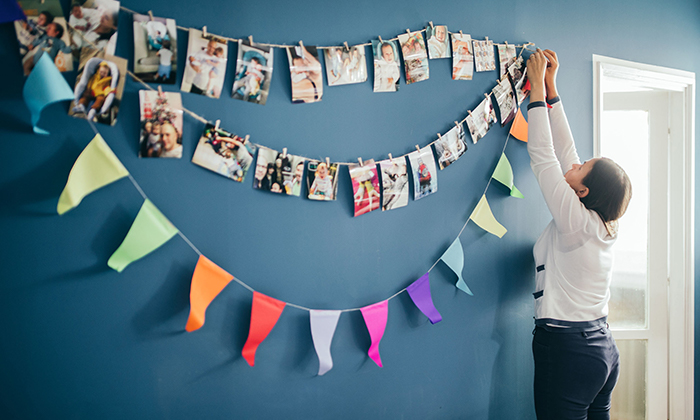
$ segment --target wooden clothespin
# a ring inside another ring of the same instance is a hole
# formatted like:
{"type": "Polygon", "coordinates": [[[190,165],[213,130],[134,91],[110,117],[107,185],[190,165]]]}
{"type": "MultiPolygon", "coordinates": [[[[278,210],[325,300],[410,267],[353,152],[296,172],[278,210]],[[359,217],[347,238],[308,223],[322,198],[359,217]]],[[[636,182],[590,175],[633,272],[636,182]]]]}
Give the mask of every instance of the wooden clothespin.
{"type": "Polygon", "coordinates": [[[162,88],[159,84],[158,89],[157,87],[159,97],[163,98],[164,96],[164,94],[162,90],[162,88]]]}
{"type": "Polygon", "coordinates": [[[393,158],[391,153],[388,153],[389,159],[393,161],[393,158]]]}
{"type": "Polygon", "coordinates": [[[411,33],[410,29],[407,29],[406,31],[409,36],[411,35],[411,33]]]}
{"type": "Polygon", "coordinates": [[[382,36],[378,36],[378,38],[381,44],[382,43],[384,42],[381,37],[382,36]]]}
{"type": "Polygon", "coordinates": [[[429,24],[432,30],[433,28],[434,30],[434,26],[432,21],[430,21],[429,24]]]}
{"type": "Polygon", "coordinates": [[[508,45],[508,42],[506,41],[504,41],[507,48],[508,45]]]}
{"type": "Polygon", "coordinates": [[[489,41],[488,36],[486,36],[485,39],[485,40],[488,44],[489,41]]]}
{"type": "Polygon", "coordinates": [[[469,110],[467,111],[469,116],[473,118],[473,115],[471,110],[469,110]]]}
{"type": "Polygon", "coordinates": [[[299,43],[300,46],[303,50],[304,46],[303,41],[300,40],[299,43]]]}
{"type": "MultiPolygon", "coordinates": [[[[153,22],[154,18],[153,14],[151,10],[150,11],[149,9],[148,14],[151,22],[152,20],[153,22]]],[[[42,2],[43,4],[43,1],[42,2]]]]}
{"type": "Polygon", "coordinates": [[[460,127],[460,123],[456,121],[454,121],[455,125],[458,127],[460,127]]]}
{"type": "Polygon", "coordinates": [[[283,159],[287,157],[287,150],[288,150],[287,148],[283,148],[283,159]]]}
{"type": "Polygon", "coordinates": [[[439,133],[437,133],[437,135],[440,141],[441,140],[442,140],[441,134],[439,133]]]}
{"type": "Polygon", "coordinates": [[[346,51],[349,51],[349,47],[347,41],[345,41],[344,44],[346,51]]]}
{"type": "Polygon", "coordinates": [[[364,162],[363,162],[362,158],[358,158],[358,161],[361,167],[364,166],[364,162]]]}
{"type": "Polygon", "coordinates": [[[218,131],[220,126],[220,120],[216,120],[215,125],[215,131],[218,131]]]}
{"type": "Polygon", "coordinates": [[[250,135],[246,135],[244,139],[243,140],[244,145],[247,141],[248,143],[248,141],[250,137],[250,135]]]}
{"type": "Polygon", "coordinates": [[[485,99],[489,99],[489,94],[488,93],[484,93],[484,96],[487,98],[485,99]]]}
{"type": "Polygon", "coordinates": [[[253,43],[253,36],[251,35],[249,35],[248,39],[249,41],[249,43],[252,47],[253,43]]]}
{"type": "Polygon", "coordinates": [[[202,35],[205,39],[208,36],[207,31],[207,26],[203,26],[202,31],[202,35]]]}
{"type": "Polygon", "coordinates": [[[459,31],[461,37],[462,36],[464,35],[462,30],[459,31]]]}
{"type": "Polygon", "coordinates": [[[419,146],[420,145],[417,145],[415,146],[418,152],[421,152],[421,150],[419,146]]]}
{"type": "Polygon", "coordinates": [[[329,157],[326,157],[326,163],[328,168],[330,168],[330,161],[329,157]]]}

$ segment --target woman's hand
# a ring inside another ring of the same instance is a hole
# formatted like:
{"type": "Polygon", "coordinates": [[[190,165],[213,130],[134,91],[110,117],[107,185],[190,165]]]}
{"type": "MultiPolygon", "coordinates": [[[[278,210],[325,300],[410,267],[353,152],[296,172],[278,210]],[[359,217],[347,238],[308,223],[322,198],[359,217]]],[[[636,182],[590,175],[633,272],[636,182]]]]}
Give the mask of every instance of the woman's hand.
{"type": "Polygon", "coordinates": [[[559,66],[559,63],[557,55],[554,51],[548,49],[543,51],[544,54],[548,61],[545,73],[544,79],[547,98],[552,99],[559,95],[558,94],[556,83],[557,74],[559,66]]]}
{"type": "Polygon", "coordinates": [[[530,102],[545,101],[545,77],[548,61],[543,51],[538,48],[537,51],[530,56],[527,63],[527,75],[531,85],[530,102]]]}

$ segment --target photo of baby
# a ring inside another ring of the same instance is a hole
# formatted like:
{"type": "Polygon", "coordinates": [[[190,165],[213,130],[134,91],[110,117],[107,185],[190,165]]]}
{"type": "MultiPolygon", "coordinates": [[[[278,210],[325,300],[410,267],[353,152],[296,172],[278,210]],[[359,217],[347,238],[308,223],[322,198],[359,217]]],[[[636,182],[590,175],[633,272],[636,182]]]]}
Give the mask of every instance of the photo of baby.
{"type": "Polygon", "coordinates": [[[433,193],[437,192],[438,188],[437,179],[437,173],[434,159],[431,147],[426,147],[409,154],[408,157],[411,165],[414,185],[414,200],[418,200],[433,193]]]}
{"type": "Polygon", "coordinates": [[[114,56],[104,55],[104,57],[92,57],[86,61],[76,79],[76,85],[74,91],[74,99],[69,110],[69,115],[79,118],[85,118],[97,122],[110,125],[115,125],[124,88],[127,71],[127,60],[114,56]]]}
{"type": "Polygon", "coordinates": [[[359,83],[367,81],[367,70],[364,46],[352,46],[346,49],[344,46],[326,48],[324,54],[327,79],[329,86],[359,83]]]}
{"type": "Polygon", "coordinates": [[[252,166],[256,149],[256,145],[249,141],[248,136],[243,138],[210,124],[206,124],[193,156],[192,162],[209,170],[238,182],[243,182],[248,171],[252,166]]]}
{"type": "Polygon", "coordinates": [[[394,41],[384,41],[372,40],[372,45],[374,60],[374,92],[393,92],[398,91],[399,87],[400,72],[398,54],[398,44],[394,41]]]}
{"type": "Polygon", "coordinates": [[[47,54],[61,72],[73,70],[73,58],[71,54],[70,41],[66,23],[59,0],[23,0],[18,2],[25,14],[26,19],[14,21],[15,29],[19,45],[23,68],[25,76],[29,74],[43,54],[47,54]]]}
{"type": "Polygon", "coordinates": [[[319,61],[317,48],[313,46],[295,46],[286,48],[290,69],[292,93],[292,103],[309,103],[321,101],[323,95],[322,72],[320,61],[319,61]]]}
{"type": "Polygon", "coordinates": [[[139,157],[182,158],[182,144],[183,116],[181,95],[177,92],[165,92],[161,95],[158,91],[146,90],[139,90],[141,131],[139,141],[139,157]]]}
{"type": "Polygon", "coordinates": [[[148,15],[133,14],[134,34],[134,74],[146,82],[171,84],[175,84],[177,65],[177,28],[175,20],[155,17],[151,19],[148,15]]]}
{"type": "Polygon", "coordinates": [[[118,20],[120,5],[119,1],[109,0],[74,0],[71,4],[71,8],[69,20],[69,31],[71,35],[71,46],[75,57],[79,59],[80,63],[84,63],[90,58],[97,56],[98,52],[104,51],[106,55],[114,55],[116,47],[118,20]]]}
{"type": "Polygon", "coordinates": [[[506,74],[508,67],[509,63],[516,58],[516,52],[515,45],[509,44],[497,44],[499,58],[500,69],[499,78],[506,74]]]}
{"type": "Polygon", "coordinates": [[[226,68],[227,56],[227,45],[226,41],[209,34],[205,37],[201,31],[190,28],[187,55],[181,90],[214,98],[219,98],[223,86],[226,68]]]}
{"type": "Polygon", "coordinates": [[[515,91],[517,98],[517,103],[519,107],[530,92],[530,83],[526,76],[527,68],[523,69],[523,57],[519,57],[511,60],[508,66],[508,74],[515,91]]]}
{"type": "Polygon", "coordinates": [[[503,126],[509,122],[515,117],[517,110],[516,100],[512,88],[510,81],[506,76],[492,89],[492,92],[498,105],[500,114],[501,126],[503,126]]]}
{"type": "Polygon", "coordinates": [[[493,43],[491,40],[483,41],[473,40],[473,48],[475,61],[476,72],[491,71],[496,70],[493,43]]]}
{"type": "Polygon", "coordinates": [[[412,33],[408,33],[397,35],[401,46],[405,69],[406,83],[409,84],[429,79],[429,72],[428,59],[422,32],[418,31],[412,33]]]}
{"type": "Polygon", "coordinates": [[[308,198],[313,200],[328,201],[332,201],[336,200],[338,171],[339,165],[328,161],[324,161],[310,160],[308,167],[307,178],[308,198]]]}
{"type": "Polygon", "coordinates": [[[269,90],[273,67],[273,59],[274,55],[272,47],[253,43],[246,41],[238,41],[238,48],[236,70],[232,92],[232,98],[250,102],[265,105],[269,90]]]}
{"type": "Polygon", "coordinates": [[[299,196],[301,191],[301,185],[305,158],[276,151],[260,145],[258,149],[258,154],[256,165],[254,184],[254,188],[281,194],[288,195],[299,196]]]}
{"type": "Polygon", "coordinates": [[[434,144],[439,166],[441,170],[447,167],[452,163],[459,159],[467,150],[467,146],[465,140],[465,132],[462,124],[458,124],[444,135],[439,138],[434,144]]]}
{"type": "Polygon", "coordinates": [[[354,217],[376,210],[380,207],[380,194],[377,169],[374,160],[364,162],[364,165],[354,164],[349,164],[349,172],[352,180],[354,207],[354,217]]]}
{"type": "Polygon", "coordinates": [[[473,80],[474,60],[471,36],[468,34],[462,34],[456,33],[451,35],[452,37],[453,64],[452,79],[455,80],[473,80]]]}
{"type": "Polygon", "coordinates": [[[428,47],[429,57],[430,59],[445,58],[449,58],[451,54],[447,26],[443,25],[430,26],[430,25],[426,27],[426,36],[428,47]]]}
{"type": "Polygon", "coordinates": [[[407,164],[405,158],[383,160],[379,163],[382,176],[382,211],[394,209],[406,206],[408,202],[409,190],[408,181],[407,164]]]}
{"type": "Polygon", "coordinates": [[[475,144],[486,135],[490,128],[497,120],[494,108],[490,97],[486,97],[467,117],[466,120],[473,143],[475,144]]]}

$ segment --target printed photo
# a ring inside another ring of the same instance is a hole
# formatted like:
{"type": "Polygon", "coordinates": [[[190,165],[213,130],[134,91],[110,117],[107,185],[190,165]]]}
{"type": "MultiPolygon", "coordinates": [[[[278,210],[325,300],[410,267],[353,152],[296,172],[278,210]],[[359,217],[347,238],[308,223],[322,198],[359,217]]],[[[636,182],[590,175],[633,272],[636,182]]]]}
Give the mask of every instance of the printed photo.
{"type": "Polygon", "coordinates": [[[405,158],[383,160],[379,163],[382,176],[382,193],[383,197],[382,204],[382,211],[394,209],[406,206],[408,202],[409,191],[407,165],[405,158]]]}
{"type": "Polygon", "coordinates": [[[512,60],[508,67],[508,74],[515,91],[517,98],[517,103],[519,107],[530,92],[530,83],[526,76],[527,69],[523,65],[523,57],[519,57],[512,60]]]}
{"type": "Polygon", "coordinates": [[[486,135],[490,128],[497,120],[494,108],[490,97],[486,97],[467,117],[466,120],[473,143],[475,144],[486,135]]]}
{"type": "Polygon", "coordinates": [[[329,86],[359,83],[367,81],[367,68],[365,56],[365,47],[360,45],[347,48],[343,46],[326,48],[324,53],[327,79],[329,86]]]}
{"type": "Polygon", "coordinates": [[[450,58],[451,52],[448,34],[447,26],[444,25],[426,26],[426,36],[428,47],[429,57],[430,59],[445,58],[450,58]]]}
{"type": "Polygon", "coordinates": [[[25,76],[29,74],[43,54],[47,54],[61,72],[73,70],[73,59],[70,46],[70,39],[65,18],[59,0],[22,0],[17,2],[24,12],[27,19],[15,21],[14,23],[22,59],[22,64],[25,76]]]}
{"type": "Polygon", "coordinates": [[[454,33],[452,37],[453,65],[452,78],[454,80],[472,80],[474,67],[474,59],[471,36],[468,34],[460,34],[454,33]]]}
{"type": "Polygon", "coordinates": [[[90,58],[97,56],[100,51],[107,55],[114,55],[116,47],[118,20],[120,5],[119,1],[109,0],[78,0],[72,2],[68,23],[71,37],[71,48],[73,49],[75,58],[79,59],[80,63],[84,63],[90,58]]]}
{"type": "Polygon", "coordinates": [[[305,158],[280,152],[261,146],[260,145],[256,164],[254,184],[254,188],[266,191],[287,195],[299,196],[301,191],[301,186],[305,158]],[[299,167],[301,163],[301,171],[299,167]]]}
{"type": "Polygon", "coordinates": [[[429,79],[429,72],[428,59],[422,32],[418,31],[409,34],[409,33],[398,35],[399,42],[401,43],[402,52],[405,68],[406,83],[409,84],[429,79]]]}
{"type": "Polygon", "coordinates": [[[432,151],[430,147],[426,147],[409,154],[408,157],[411,165],[414,187],[414,200],[418,200],[433,193],[437,192],[438,188],[437,179],[437,172],[432,151]]]}
{"type": "Polygon", "coordinates": [[[252,44],[247,40],[238,42],[238,51],[235,77],[232,92],[232,98],[250,102],[265,105],[269,90],[273,68],[273,59],[274,55],[272,47],[254,43],[252,44]]]}
{"type": "Polygon", "coordinates": [[[182,144],[183,116],[181,95],[177,92],[165,92],[161,95],[158,91],[146,90],[139,90],[141,131],[139,142],[139,157],[182,158],[182,144]]]}
{"type": "Polygon", "coordinates": [[[517,106],[514,94],[511,85],[510,81],[507,77],[503,79],[493,88],[492,92],[498,105],[501,119],[501,126],[503,126],[512,120],[515,116],[517,112],[517,106]]]}
{"type": "Polygon", "coordinates": [[[256,145],[249,141],[247,136],[243,138],[220,128],[218,130],[213,124],[207,124],[200,138],[191,162],[238,182],[243,182],[248,171],[252,166],[256,149],[256,145]]]}
{"type": "Polygon", "coordinates": [[[336,200],[338,171],[339,165],[328,161],[324,161],[310,160],[308,165],[307,178],[308,198],[313,200],[330,201],[336,200]]]}
{"type": "Polygon", "coordinates": [[[226,41],[209,34],[205,37],[201,31],[190,28],[187,55],[185,62],[185,69],[181,87],[181,91],[193,93],[219,99],[224,81],[228,51],[226,41]]]}
{"type": "Polygon", "coordinates": [[[374,92],[393,92],[398,91],[399,87],[400,73],[398,47],[397,41],[386,41],[382,42],[377,40],[372,40],[372,45],[374,61],[374,92]]]}
{"type": "Polygon", "coordinates": [[[133,14],[134,34],[134,72],[138,77],[147,82],[156,83],[175,84],[177,69],[177,29],[175,20],[155,17],[152,19],[147,15],[133,14]]]}
{"type": "Polygon", "coordinates": [[[352,180],[354,207],[354,217],[379,209],[380,205],[380,194],[378,176],[375,161],[371,160],[363,163],[365,165],[353,164],[349,164],[349,172],[352,180]]]}
{"type": "Polygon", "coordinates": [[[498,49],[500,69],[499,78],[506,74],[508,67],[510,62],[516,58],[516,50],[514,45],[506,44],[497,44],[498,49]]]}
{"type": "Polygon", "coordinates": [[[309,103],[321,101],[323,93],[322,74],[321,65],[318,56],[318,52],[315,46],[295,46],[286,48],[290,69],[292,93],[292,103],[309,103]]]}
{"type": "Polygon", "coordinates": [[[457,160],[466,152],[467,148],[464,128],[462,124],[458,124],[435,142],[435,150],[437,157],[439,166],[441,170],[445,168],[457,160]]]}
{"type": "Polygon", "coordinates": [[[127,71],[127,60],[105,54],[104,57],[92,57],[85,62],[76,79],[76,85],[74,91],[74,99],[69,110],[69,115],[79,118],[86,118],[96,122],[111,125],[115,125],[124,88],[127,71]]]}
{"type": "Polygon", "coordinates": [[[481,41],[473,40],[473,48],[475,59],[476,72],[491,71],[496,70],[493,43],[491,40],[485,41],[481,41]]]}

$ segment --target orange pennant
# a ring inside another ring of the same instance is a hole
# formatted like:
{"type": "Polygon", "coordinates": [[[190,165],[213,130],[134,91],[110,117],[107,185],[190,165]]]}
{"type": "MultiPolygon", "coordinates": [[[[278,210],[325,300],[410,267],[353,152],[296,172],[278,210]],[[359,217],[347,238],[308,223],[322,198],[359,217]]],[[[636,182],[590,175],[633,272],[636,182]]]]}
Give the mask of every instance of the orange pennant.
{"type": "Polygon", "coordinates": [[[528,124],[523,115],[519,108],[510,130],[510,134],[514,136],[515,138],[524,142],[528,142],[528,124]]]}
{"type": "Polygon", "coordinates": [[[192,332],[202,327],[205,321],[205,313],[207,308],[212,301],[228,284],[234,277],[222,269],[202,255],[200,255],[192,279],[190,295],[190,312],[185,331],[192,332]]]}
{"type": "Polygon", "coordinates": [[[258,292],[254,292],[251,315],[250,329],[248,338],[242,350],[243,356],[250,366],[254,366],[255,354],[258,347],[265,339],[275,325],[285,307],[286,303],[267,296],[258,292]]]}

